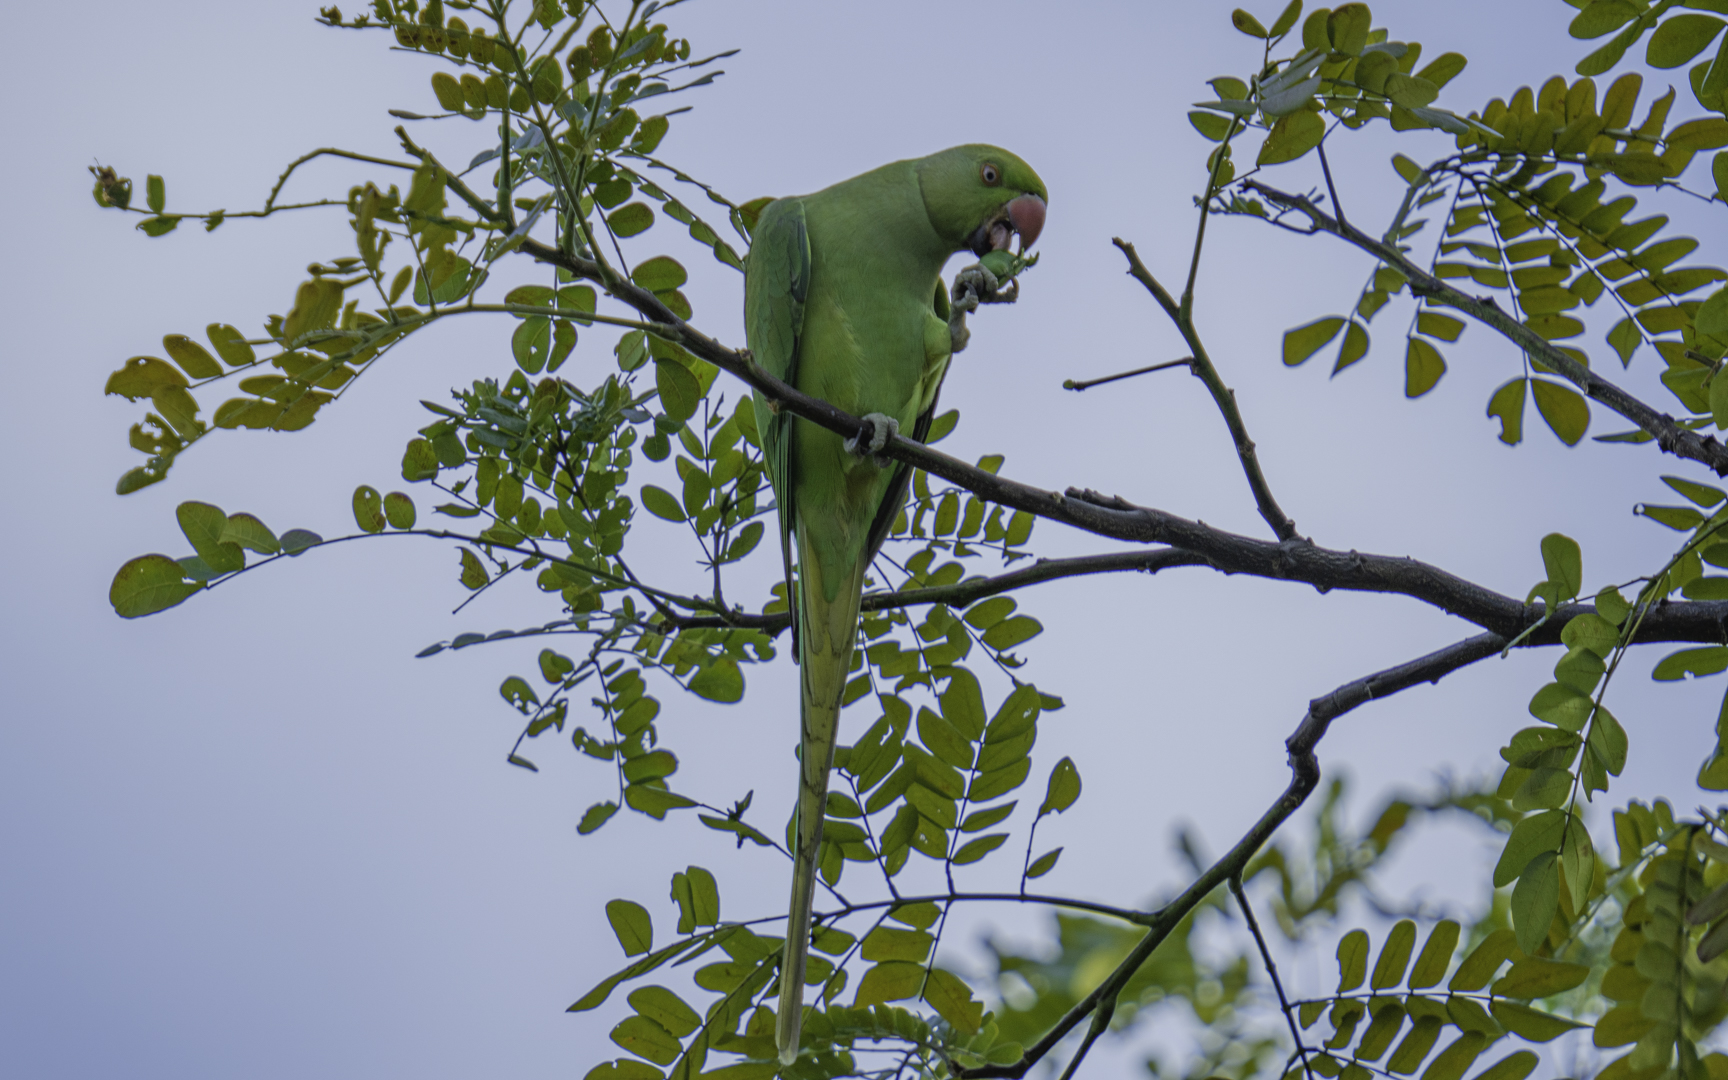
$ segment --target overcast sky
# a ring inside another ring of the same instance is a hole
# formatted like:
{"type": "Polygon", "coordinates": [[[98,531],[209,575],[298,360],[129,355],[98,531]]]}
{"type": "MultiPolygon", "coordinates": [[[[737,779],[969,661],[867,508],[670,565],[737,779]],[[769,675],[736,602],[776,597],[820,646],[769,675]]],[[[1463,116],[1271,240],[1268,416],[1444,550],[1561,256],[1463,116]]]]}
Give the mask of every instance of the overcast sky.
{"type": "MultiPolygon", "coordinates": [[[[606,1056],[615,1008],[575,1017],[561,1010],[622,960],[601,913],[609,897],[635,897],[669,930],[668,875],[690,862],[715,870],[729,919],[783,911],[786,865],[678,818],[662,825],[625,813],[593,837],[574,832],[581,810],[610,793],[608,772],[550,736],[528,749],[539,775],[505,765],[518,719],[495,692],[505,674],[531,674],[537,641],[414,659],[421,647],[463,631],[535,625],[558,614],[533,589],[499,590],[451,618],[464,595],[449,546],[422,538],[346,545],[266,569],[147,621],[117,620],[106,599],[114,568],[143,552],[187,553],[172,507],[191,498],[332,536],[352,529],[348,496],[357,483],[398,489],[401,446],[451,385],[509,371],[508,326],[474,319],[412,340],[305,433],[222,435],[185,456],[166,483],[120,499],[113,481],[140,460],[124,440],[143,408],[100,393],[112,368],[216,321],[256,332],[265,313],[285,311],[307,263],[350,252],[342,215],[288,217],[148,239],[90,201],[89,163],[166,176],[170,210],[257,206],[286,161],[320,145],[394,156],[392,107],[431,111],[431,61],[314,25],[315,3],[96,3],[22,6],[11,15],[1,187],[11,254],[0,272],[11,402],[0,436],[8,521],[0,546],[12,583],[0,645],[0,1075],[35,1078],[572,1077],[606,1056]]],[[[1205,146],[1183,117],[1213,75],[1250,73],[1258,46],[1229,27],[1229,4],[700,3],[672,13],[698,50],[744,49],[676,122],[662,152],[737,200],[809,191],[887,161],[976,140],[1005,145],[1034,165],[1052,192],[1040,263],[1015,308],[987,311],[943,392],[965,419],[944,448],[965,458],[1006,451],[1006,474],[1050,488],[1088,487],[1263,536],[1222,425],[1197,382],[1174,371],[1077,396],[1059,384],[1184,355],[1181,340],[1129,278],[1110,237],[1131,239],[1166,282],[1185,273],[1205,146]]],[[[1330,380],[1324,356],[1294,371],[1278,363],[1281,331],[1352,304],[1369,265],[1334,245],[1228,219],[1210,231],[1197,311],[1212,354],[1234,387],[1274,488],[1303,533],[1328,546],[1420,558],[1518,597],[1543,576],[1537,542],[1556,529],[1581,540],[1591,589],[1653,569],[1676,539],[1629,509],[1663,497],[1649,447],[1561,446],[1531,417],[1525,446],[1501,446],[1483,405],[1518,364],[1514,349],[1474,327],[1447,353],[1451,374],[1421,401],[1402,398],[1404,308],[1381,314],[1371,359],[1330,380]]],[[[1286,783],[1283,742],[1312,696],[1469,635],[1473,629],[1410,600],[1347,595],[1189,570],[1043,586],[1020,599],[1049,629],[1026,649],[1029,677],[1070,704],[1043,722],[1032,784],[1071,754],[1087,785],[1078,805],[1039,832],[1069,848],[1051,889],[1131,904],[1182,884],[1169,837],[1182,820],[1221,852],[1286,783]]],[[[1355,778],[1359,811],[1383,788],[1486,772],[1557,656],[1550,651],[1493,661],[1349,715],[1321,747],[1326,771],[1355,778]]],[[[661,736],[686,757],[680,787],[722,804],[755,789],[757,822],[777,831],[793,795],[794,688],[785,662],[749,673],[751,695],[730,709],[664,696],[661,736]]],[[[1572,66],[1585,49],[1564,36],[1567,8],[1546,2],[1378,5],[1394,37],[1473,59],[1440,102],[1463,110],[1572,66]]],[[[1613,799],[1684,789],[1711,742],[1717,683],[1652,688],[1642,652],[1610,696],[1634,743],[1613,799]]],[[[1440,156],[1449,141],[1381,129],[1336,156],[1352,218],[1382,223],[1401,191],[1386,158],[1440,156]]],[[[727,344],[742,345],[739,276],[685,250],[698,322],[727,344]]],[[[1489,842],[1460,834],[1395,882],[1441,902],[1463,897],[1445,878],[1483,867],[1489,842]]],[[[321,164],[293,183],[297,196],[340,195],[375,172],[321,164]]],[[[482,124],[417,129],[449,161],[484,146],[482,124]]],[[[1047,555],[1112,550],[1102,541],[1041,524],[1033,545],[1047,555]]],[[[612,358],[596,332],[563,370],[578,383],[602,378],[612,358]]],[[[989,925],[1031,936],[1044,917],[1002,910],[967,924],[958,946],[989,925]]],[[[1667,410],[1648,351],[1625,380],[1667,410]]],[[[1308,161],[1271,175],[1291,190],[1319,183],[1308,161]]],[[[760,592],[775,570],[760,559],[744,576],[760,592]]],[[[1599,413],[1592,434],[1624,426],[1599,413]]]]}

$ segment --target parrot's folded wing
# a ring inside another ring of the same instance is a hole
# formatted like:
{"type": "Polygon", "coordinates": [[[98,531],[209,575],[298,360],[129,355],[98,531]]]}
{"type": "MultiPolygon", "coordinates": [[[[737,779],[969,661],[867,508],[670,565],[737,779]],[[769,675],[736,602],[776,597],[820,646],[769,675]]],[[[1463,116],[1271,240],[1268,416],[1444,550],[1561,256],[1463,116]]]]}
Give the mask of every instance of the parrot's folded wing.
{"type": "MultiPolygon", "coordinates": [[[[745,305],[746,331],[756,360],[766,371],[788,384],[796,385],[805,306],[811,275],[811,258],[802,200],[794,198],[776,200],[763,209],[754,231],[746,269],[745,305]]],[[[795,614],[797,606],[793,589],[790,527],[795,518],[792,496],[795,485],[791,473],[792,414],[772,411],[759,393],[754,402],[766,468],[776,498],[788,606],[795,614]]]]}

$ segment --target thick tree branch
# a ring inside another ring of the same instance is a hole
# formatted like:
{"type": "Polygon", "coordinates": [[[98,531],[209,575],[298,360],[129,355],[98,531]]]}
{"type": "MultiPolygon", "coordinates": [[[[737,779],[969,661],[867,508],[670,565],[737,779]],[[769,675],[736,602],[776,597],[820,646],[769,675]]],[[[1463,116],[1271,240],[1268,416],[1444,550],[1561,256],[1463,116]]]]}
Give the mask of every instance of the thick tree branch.
{"type": "Polygon", "coordinates": [[[1498,332],[1541,363],[1653,437],[1663,451],[1704,464],[1721,476],[1728,475],[1728,449],[1713,436],[1703,436],[1680,425],[1672,416],[1661,413],[1578,362],[1498,307],[1492,299],[1471,297],[1411,262],[1400,250],[1326,214],[1307,198],[1273,189],[1251,178],[1243,184],[1276,205],[1303,213],[1319,231],[1330,233],[1373,255],[1408,278],[1412,294],[1461,311],[1498,332]]]}
{"type": "Polygon", "coordinates": [[[1286,790],[1234,847],[1170,904],[1156,912],[1148,932],[1104,982],[1073,1007],[1049,1032],[1027,1048],[1020,1062],[959,1070],[958,1075],[965,1078],[1003,1077],[1018,1078],[1049,1053],[1090,1014],[1093,1018],[1086,1047],[1107,1027],[1119,995],[1133,975],[1180,923],[1218,887],[1238,877],[1275,831],[1301,806],[1318,782],[1321,773],[1315,749],[1332,721],[1370,700],[1385,697],[1423,682],[1436,682],[1449,673],[1500,651],[1508,640],[1495,633],[1483,633],[1412,661],[1356,680],[1313,700],[1293,735],[1286,741],[1292,777],[1286,790]]]}
{"type": "Polygon", "coordinates": [[[1124,254],[1129,264],[1129,273],[1147,289],[1176,326],[1193,352],[1189,365],[1191,372],[1203,382],[1228,426],[1236,451],[1260,513],[1280,541],[1296,538],[1296,525],[1281,509],[1271,492],[1257,458],[1256,445],[1248,434],[1232,389],[1226,386],[1209,356],[1192,321],[1192,313],[1186,303],[1178,303],[1141,262],[1132,243],[1117,238],[1112,241],[1124,254]]]}
{"type": "MultiPolygon", "coordinates": [[[[1322,591],[1337,589],[1406,595],[1430,604],[1510,639],[1529,627],[1537,615],[1519,601],[1417,560],[1323,548],[1299,537],[1277,542],[1230,533],[1160,510],[1074,487],[1060,493],[997,476],[902,436],[892,436],[880,455],[911,464],[988,500],[1111,539],[1176,548],[1220,571],[1306,583],[1322,591]]],[[[745,382],[777,407],[850,438],[859,435],[863,422],[825,401],[808,396],[764,371],[747,350],[731,350],[682,321],[650,292],[628,282],[613,281],[611,293],[650,319],[652,333],[680,345],[745,382]]],[[[1649,621],[1639,640],[1721,640],[1721,614],[1701,605],[1684,605],[1693,617],[1673,624],[1673,632],[1654,633],[1649,621]]],[[[521,250],[588,280],[603,281],[599,265],[529,238],[521,250]]],[[[1356,232],[1369,250],[1382,250],[1438,289],[1456,292],[1409,265],[1399,254],[1356,232]]],[[[1553,644],[1564,621],[1555,617],[1528,640],[1528,644],[1553,644]]],[[[1662,417],[1661,423],[1699,447],[1706,442],[1662,417]]],[[[1708,442],[1728,470],[1728,456],[1712,438],[1708,442]]],[[[1649,409],[1618,390],[1614,391],[1647,413],[1649,409]]],[[[1557,362],[1579,367],[1556,352],[1557,362]]],[[[1554,351],[1538,338],[1534,344],[1554,351]]],[[[1697,460],[1710,460],[1700,449],[1697,460]]]]}

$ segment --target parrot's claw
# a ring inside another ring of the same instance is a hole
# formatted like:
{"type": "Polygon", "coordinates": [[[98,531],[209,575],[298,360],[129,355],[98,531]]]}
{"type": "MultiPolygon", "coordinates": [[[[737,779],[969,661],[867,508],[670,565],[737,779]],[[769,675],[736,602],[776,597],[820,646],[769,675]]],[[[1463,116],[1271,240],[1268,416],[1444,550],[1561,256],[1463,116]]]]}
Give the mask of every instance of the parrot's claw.
{"type": "Polygon", "coordinates": [[[981,303],[995,302],[1000,286],[997,276],[980,263],[962,269],[956,276],[951,293],[955,308],[971,312],[981,303]]]}
{"type": "Polygon", "coordinates": [[[899,425],[895,418],[879,413],[870,413],[862,418],[864,426],[857,436],[844,442],[845,450],[856,456],[870,456],[879,467],[887,467],[893,462],[878,456],[890,438],[899,434],[899,425]]]}

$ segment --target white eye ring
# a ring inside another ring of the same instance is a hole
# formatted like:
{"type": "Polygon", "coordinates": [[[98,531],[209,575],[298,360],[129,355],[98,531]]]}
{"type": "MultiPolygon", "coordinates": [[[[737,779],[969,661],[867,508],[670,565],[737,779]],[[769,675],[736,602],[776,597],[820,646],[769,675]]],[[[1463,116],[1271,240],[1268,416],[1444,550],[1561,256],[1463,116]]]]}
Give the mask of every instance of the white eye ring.
{"type": "Polygon", "coordinates": [[[985,163],[981,169],[981,178],[986,185],[993,186],[1000,182],[1000,172],[994,164],[985,163]]]}

